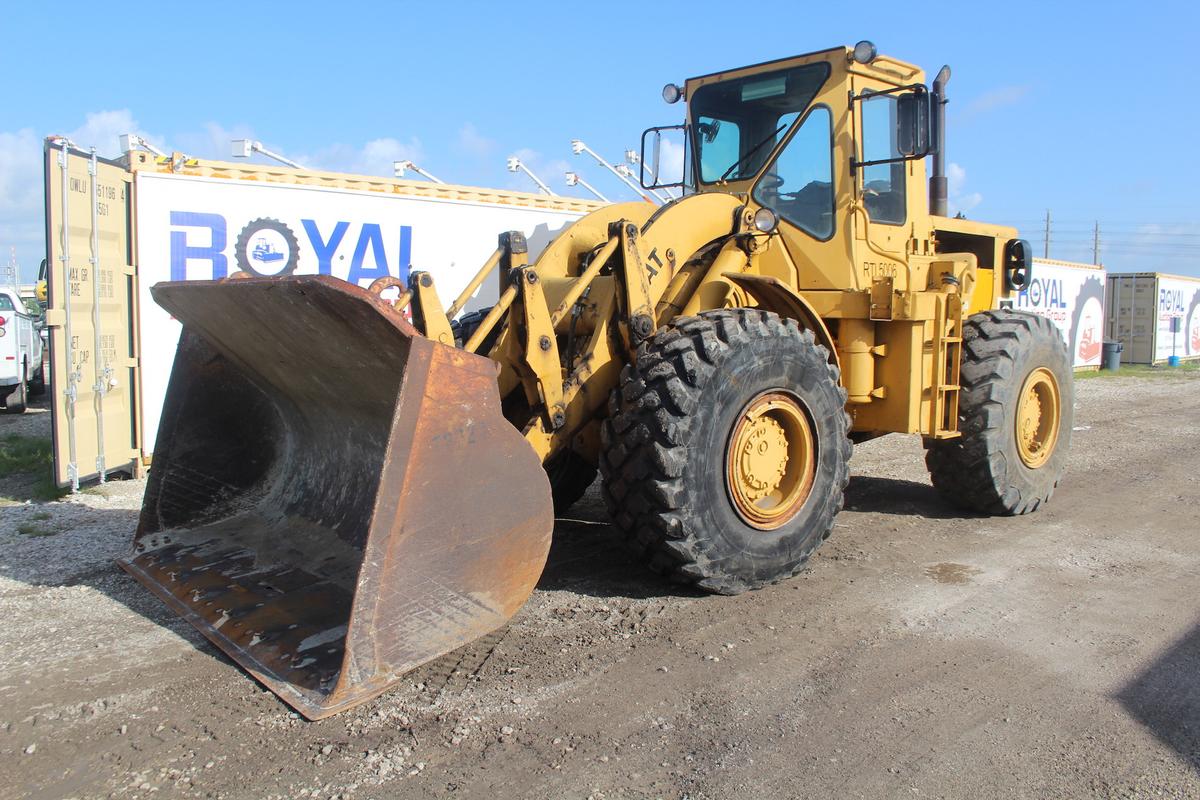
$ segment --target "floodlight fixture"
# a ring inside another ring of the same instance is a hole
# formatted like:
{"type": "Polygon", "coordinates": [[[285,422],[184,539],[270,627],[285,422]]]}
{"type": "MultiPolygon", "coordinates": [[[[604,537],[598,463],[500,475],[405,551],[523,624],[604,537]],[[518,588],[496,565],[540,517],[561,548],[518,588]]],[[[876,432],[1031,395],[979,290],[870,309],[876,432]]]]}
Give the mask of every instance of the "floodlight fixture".
{"type": "Polygon", "coordinates": [[[410,171],[422,176],[433,183],[444,184],[445,182],[417,165],[412,160],[401,160],[399,161],[394,161],[394,176],[398,178],[404,178],[407,172],[410,171]]]}
{"type": "Polygon", "coordinates": [[[585,180],[576,172],[569,171],[565,173],[567,185],[571,187],[578,185],[583,187],[598,199],[604,202],[611,202],[608,198],[601,193],[585,180]]]}
{"type": "Polygon", "coordinates": [[[147,151],[158,157],[166,157],[166,153],[153,145],[140,135],[134,133],[120,134],[119,141],[121,153],[128,152],[139,148],[147,151]]]}
{"type": "Polygon", "coordinates": [[[250,157],[253,153],[257,153],[290,167],[298,169],[306,169],[302,165],[282,155],[266,149],[259,141],[248,139],[234,139],[231,143],[231,152],[233,157],[242,158],[250,157]]]}
{"type": "Polygon", "coordinates": [[[511,156],[507,158],[506,165],[507,170],[514,173],[520,171],[524,172],[539,188],[544,193],[553,197],[557,195],[516,156],[511,156]]]}
{"type": "MultiPolygon", "coordinates": [[[[571,145],[573,153],[577,155],[586,153],[630,188],[636,193],[648,201],[655,202],[655,198],[650,195],[637,184],[632,181],[623,173],[619,167],[623,167],[631,176],[632,172],[625,164],[615,167],[604,159],[581,140],[573,138],[571,145]]],[[[663,199],[659,197],[657,202],[662,203],[663,199]]]]}

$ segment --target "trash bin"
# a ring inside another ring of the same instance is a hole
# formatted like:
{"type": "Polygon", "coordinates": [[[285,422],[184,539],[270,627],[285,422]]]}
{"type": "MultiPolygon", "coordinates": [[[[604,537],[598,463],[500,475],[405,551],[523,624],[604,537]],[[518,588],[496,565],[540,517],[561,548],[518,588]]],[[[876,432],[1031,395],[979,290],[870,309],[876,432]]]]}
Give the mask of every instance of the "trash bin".
{"type": "Polygon", "coordinates": [[[1102,363],[1101,368],[1105,370],[1117,371],[1120,366],[1121,354],[1123,350],[1123,343],[1118,342],[1104,341],[1102,348],[1102,363]]]}
{"type": "Polygon", "coordinates": [[[1179,356],[1172,355],[1168,357],[1167,362],[1169,367],[1175,368],[1180,366],[1181,360],[1179,356]]]}

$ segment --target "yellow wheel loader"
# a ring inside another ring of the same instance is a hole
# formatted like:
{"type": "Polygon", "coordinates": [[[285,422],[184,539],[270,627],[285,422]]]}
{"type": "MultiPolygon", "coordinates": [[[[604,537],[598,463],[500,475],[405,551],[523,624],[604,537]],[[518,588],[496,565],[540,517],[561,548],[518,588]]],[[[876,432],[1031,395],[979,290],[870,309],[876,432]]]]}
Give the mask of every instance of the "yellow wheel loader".
{"type": "Polygon", "coordinates": [[[1046,320],[1011,311],[1007,298],[1030,279],[1031,249],[1012,229],[947,217],[944,170],[947,67],[928,88],[922,71],[861,43],[695,78],[664,89],[664,99],[688,103],[685,125],[648,131],[643,141],[644,184],[655,187],[664,135],[686,139],[682,197],[658,208],[633,202],[602,207],[568,227],[531,262],[523,235],[510,231],[457,300],[444,308],[428,272],[360,288],[323,275],[158,284],[153,296],[184,325],[132,554],[121,565],[240,664],[310,719],[329,715],[381,693],[403,673],[503,625],[529,597],[545,562],[555,518],[599,476],[613,524],[653,571],[712,592],[734,594],[792,576],[830,534],[848,481],[852,443],[891,432],[922,435],[933,483],[952,503],[986,514],[1026,514],[1049,499],[1062,473],[1072,428],[1072,372],[1066,345],[1046,320]],[[498,280],[499,300],[484,313],[458,313],[485,280],[498,280]],[[926,198],[926,156],[934,164],[926,198]]]}

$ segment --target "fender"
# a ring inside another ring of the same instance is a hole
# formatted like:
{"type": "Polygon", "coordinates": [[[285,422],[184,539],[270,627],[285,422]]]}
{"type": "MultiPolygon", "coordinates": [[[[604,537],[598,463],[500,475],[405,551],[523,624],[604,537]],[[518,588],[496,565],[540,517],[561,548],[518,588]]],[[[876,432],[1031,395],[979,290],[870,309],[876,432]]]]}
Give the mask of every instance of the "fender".
{"type": "Polygon", "coordinates": [[[828,361],[841,370],[841,366],[834,340],[823,320],[808,301],[784,283],[773,277],[743,273],[725,272],[723,276],[743,289],[757,302],[759,307],[797,321],[802,327],[811,331],[819,344],[825,346],[829,354],[828,361]]]}

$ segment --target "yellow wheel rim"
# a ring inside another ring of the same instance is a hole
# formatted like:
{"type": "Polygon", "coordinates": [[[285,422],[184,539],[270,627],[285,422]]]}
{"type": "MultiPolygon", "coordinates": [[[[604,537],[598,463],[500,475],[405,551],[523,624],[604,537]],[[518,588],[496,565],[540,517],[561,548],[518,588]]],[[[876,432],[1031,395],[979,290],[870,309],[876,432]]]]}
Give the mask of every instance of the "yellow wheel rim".
{"type": "Polygon", "coordinates": [[[726,483],[736,511],[746,523],[761,530],[777,529],[793,518],[801,508],[811,492],[817,459],[816,445],[808,415],[794,396],[784,392],[768,392],[753,399],[738,417],[729,441],[726,460],[726,483]]]}
{"type": "Polygon", "coordinates": [[[1045,367],[1036,368],[1026,379],[1020,393],[1016,415],[1016,439],[1020,458],[1027,468],[1034,469],[1041,467],[1053,453],[1058,439],[1061,414],[1061,403],[1059,387],[1054,375],[1045,367]]]}

